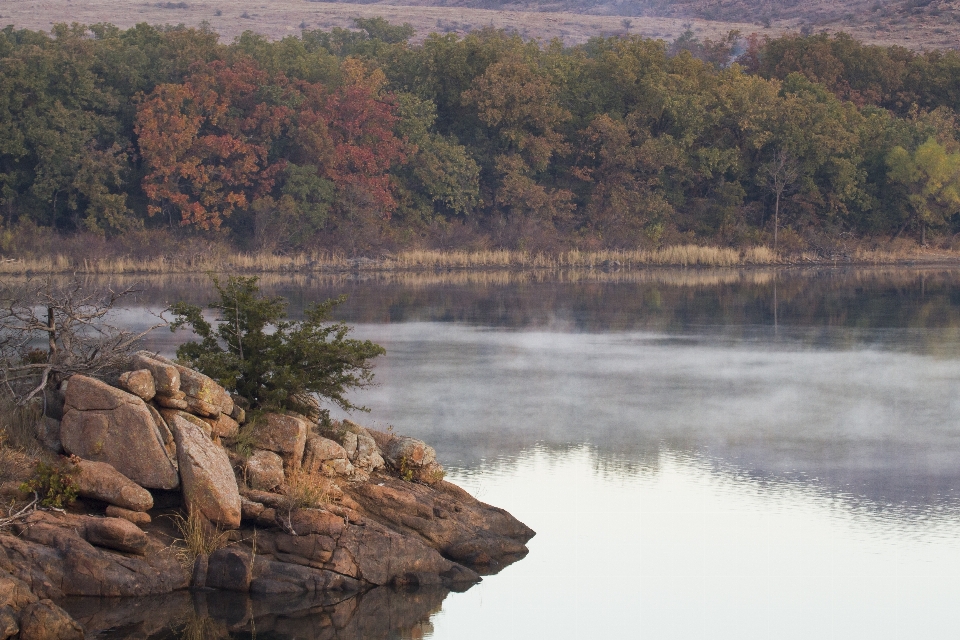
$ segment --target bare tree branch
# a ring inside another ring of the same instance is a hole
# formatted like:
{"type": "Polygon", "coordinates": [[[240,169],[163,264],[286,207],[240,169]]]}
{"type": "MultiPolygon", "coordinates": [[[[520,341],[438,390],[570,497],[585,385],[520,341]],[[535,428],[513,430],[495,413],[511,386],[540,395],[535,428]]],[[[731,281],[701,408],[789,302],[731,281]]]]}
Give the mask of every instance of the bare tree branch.
{"type": "Polygon", "coordinates": [[[117,291],[110,289],[88,288],[77,278],[65,284],[44,280],[15,285],[0,283],[0,382],[19,404],[23,404],[75,373],[104,378],[124,369],[143,337],[153,330],[169,324],[160,314],[160,322],[140,332],[133,332],[110,324],[110,316],[122,300],[140,291],[132,287],[117,291]]]}

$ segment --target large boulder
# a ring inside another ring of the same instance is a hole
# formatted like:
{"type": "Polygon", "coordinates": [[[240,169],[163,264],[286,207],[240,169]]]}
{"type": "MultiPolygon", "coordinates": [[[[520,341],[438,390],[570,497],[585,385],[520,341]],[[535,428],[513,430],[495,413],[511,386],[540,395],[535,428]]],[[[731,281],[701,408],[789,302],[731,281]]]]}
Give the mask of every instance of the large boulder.
{"type": "Polygon", "coordinates": [[[311,473],[320,473],[327,476],[348,475],[353,474],[354,468],[345,449],[333,440],[319,436],[311,436],[306,442],[303,464],[304,471],[311,473]]]}
{"type": "Polygon", "coordinates": [[[299,468],[304,452],[309,425],[305,419],[294,415],[288,415],[273,413],[266,413],[254,427],[252,434],[253,442],[257,448],[272,451],[279,454],[287,468],[299,468]]]}
{"type": "Polygon", "coordinates": [[[65,412],[60,427],[60,436],[64,450],[83,459],[111,464],[119,472],[142,487],[161,489],[173,489],[179,485],[177,470],[165,447],[164,439],[153,416],[141,398],[110,386],[98,380],[81,375],[74,375],[68,381],[65,397],[65,412]]]}
{"type": "Polygon", "coordinates": [[[116,470],[113,466],[108,463],[84,460],[78,460],[75,465],[76,472],[75,479],[78,494],[83,497],[95,499],[133,511],[145,512],[153,507],[153,498],[149,491],[140,486],[116,470]]]}
{"type": "Polygon", "coordinates": [[[147,535],[136,525],[125,519],[112,517],[99,518],[87,517],[83,519],[84,527],[82,532],[83,538],[92,545],[138,555],[144,555],[149,541],[147,535]]]}
{"type": "Polygon", "coordinates": [[[444,472],[442,467],[436,460],[436,454],[434,449],[422,441],[414,438],[404,436],[390,437],[384,441],[382,438],[376,438],[381,444],[382,453],[386,462],[406,480],[414,480],[428,484],[435,484],[444,478],[444,472]]]}
{"type": "Polygon", "coordinates": [[[277,454],[271,451],[258,450],[248,459],[245,465],[247,483],[253,490],[270,490],[282,485],[285,477],[284,472],[283,459],[277,454]]]}
{"type": "Polygon", "coordinates": [[[247,592],[250,588],[253,574],[254,554],[244,548],[234,546],[217,550],[209,555],[205,580],[205,587],[233,591],[247,592]]]}
{"type": "Polygon", "coordinates": [[[209,521],[225,529],[235,529],[239,527],[241,518],[241,503],[237,483],[226,451],[204,434],[200,427],[178,414],[173,414],[167,420],[176,440],[184,500],[190,510],[196,510],[209,521]]]}
{"type": "Polygon", "coordinates": [[[148,369],[154,378],[156,393],[162,395],[172,395],[180,391],[180,376],[176,366],[147,351],[139,351],[133,357],[132,362],[134,369],[148,369]]]}

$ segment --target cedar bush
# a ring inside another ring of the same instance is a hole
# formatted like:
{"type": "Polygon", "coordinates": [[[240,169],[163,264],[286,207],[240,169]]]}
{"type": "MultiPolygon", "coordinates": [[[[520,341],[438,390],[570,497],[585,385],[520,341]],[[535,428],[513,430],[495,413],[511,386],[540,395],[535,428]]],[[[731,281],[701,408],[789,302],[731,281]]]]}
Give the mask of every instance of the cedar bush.
{"type": "Polygon", "coordinates": [[[246,399],[253,409],[285,409],[308,413],[312,407],[302,405],[305,399],[314,394],[347,410],[366,410],[347,399],[346,394],[350,389],[363,388],[373,384],[372,359],[385,353],[384,348],[370,341],[349,338],[350,327],[342,322],[330,322],[331,309],[345,300],[345,296],[328,300],[307,308],[304,321],[294,322],[286,320],[286,301],[281,297],[265,297],[260,293],[257,277],[232,276],[225,282],[212,278],[220,299],[208,305],[218,313],[213,325],[204,318],[201,307],[181,302],[171,308],[175,318],[171,325],[173,332],[188,325],[201,340],[187,342],[178,348],[177,357],[187,365],[195,368],[246,399]]]}

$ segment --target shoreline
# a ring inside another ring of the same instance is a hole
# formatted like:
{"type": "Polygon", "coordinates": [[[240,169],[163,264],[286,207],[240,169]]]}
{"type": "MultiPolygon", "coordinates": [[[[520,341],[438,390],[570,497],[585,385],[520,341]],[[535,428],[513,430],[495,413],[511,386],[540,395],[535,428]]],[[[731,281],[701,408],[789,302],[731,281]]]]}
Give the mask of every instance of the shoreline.
{"type": "Polygon", "coordinates": [[[655,250],[637,250],[569,251],[554,253],[535,253],[505,250],[483,251],[410,251],[383,255],[376,258],[362,257],[350,258],[340,254],[299,254],[288,256],[265,254],[237,253],[215,256],[170,256],[141,260],[126,258],[73,259],[63,254],[45,258],[0,258],[0,276],[89,275],[169,275],[208,272],[258,274],[282,273],[317,274],[367,273],[369,274],[447,272],[580,271],[624,271],[654,268],[712,268],[882,266],[937,266],[960,267],[960,251],[941,250],[891,251],[857,249],[840,255],[823,256],[809,252],[778,257],[769,247],[754,247],[742,250],[707,246],[678,245],[655,250]]]}

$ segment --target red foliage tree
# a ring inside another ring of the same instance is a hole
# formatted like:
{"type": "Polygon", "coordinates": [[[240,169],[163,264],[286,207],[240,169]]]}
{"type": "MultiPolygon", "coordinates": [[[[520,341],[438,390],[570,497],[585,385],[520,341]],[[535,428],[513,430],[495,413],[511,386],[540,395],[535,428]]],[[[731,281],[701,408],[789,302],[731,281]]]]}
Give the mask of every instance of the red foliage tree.
{"type": "Polygon", "coordinates": [[[285,161],[270,159],[270,146],[287,126],[293,111],[287,104],[291,90],[285,76],[271,78],[250,59],[242,58],[231,64],[216,61],[196,67],[183,84],[159,84],[142,102],[138,110],[136,126],[140,150],[147,168],[142,187],[150,200],[149,215],[176,209],[182,225],[194,225],[203,229],[217,228],[237,207],[245,207],[254,198],[270,191],[285,161]],[[264,86],[275,90],[265,92],[264,86]]]}

